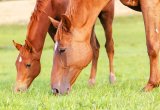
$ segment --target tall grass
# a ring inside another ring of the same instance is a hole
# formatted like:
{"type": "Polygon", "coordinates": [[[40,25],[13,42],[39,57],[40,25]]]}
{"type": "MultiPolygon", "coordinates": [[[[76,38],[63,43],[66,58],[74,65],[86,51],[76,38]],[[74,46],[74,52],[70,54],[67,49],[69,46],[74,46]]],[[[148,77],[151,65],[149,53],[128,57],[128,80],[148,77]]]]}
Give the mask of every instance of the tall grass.
{"type": "Polygon", "coordinates": [[[115,45],[115,58],[114,65],[117,78],[116,84],[112,85],[109,84],[108,79],[109,70],[108,67],[108,59],[104,48],[105,40],[104,33],[102,28],[99,22],[97,23],[96,28],[96,33],[101,46],[96,81],[96,85],[93,87],[89,87],[87,83],[90,72],[90,65],[82,71],[76,82],[73,87],[71,92],[69,95],[59,96],[55,96],[51,94],[50,83],[50,74],[52,65],[53,49],[52,50],[53,43],[49,37],[47,37],[45,44],[41,61],[42,65],[42,69],[41,73],[35,80],[30,88],[26,93],[22,93],[16,94],[12,92],[12,88],[15,82],[16,74],[16,70],[14,65],[18,52],[13,46],[12,39],[14,39],[19,42],[24,43],[26,30],[26,26],[20,25],[6,25],[0,26],[0,110],[32,110],[36,109],[41,110],[92,110],[160,110],[160,95],[159,97],[160,89],[155,89],[151,92],[147,93],[141,92],[141,90],[147,82],[149,75],[149,64],[146,47],[146,43],[143,22],[141,16],[130,16],[128,17],[119,17],[115,19],[114,24],[113,33],[115,45]]]}

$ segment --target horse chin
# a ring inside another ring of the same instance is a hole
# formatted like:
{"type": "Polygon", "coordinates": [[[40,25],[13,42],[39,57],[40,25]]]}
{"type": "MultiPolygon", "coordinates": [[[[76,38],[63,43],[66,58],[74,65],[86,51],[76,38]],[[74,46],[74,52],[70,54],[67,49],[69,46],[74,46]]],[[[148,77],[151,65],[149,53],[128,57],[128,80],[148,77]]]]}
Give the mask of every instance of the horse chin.
{"type": "Polygon", "coordinates": [[[14,91],[15,93],[22,92],[26,92],[28,88],[27,89],[27,85],[17,85],[14,87],[14,91]]]}
{"type": "Polygon", "coordinates": [[[19,81],[17,81],[15,85],[14,90],[15,93],[22,92],[26,92],[30,86],[30,85],[32,82],[31,78],[30,80],[27,80],[23,82],[19,81]]]}
{"type": "MultiPolygon", "coordinates": [[[[70,93],[71,89],[71,88],[73,84],[77,78],[81,70],[81,69],[74,67],[70,67],[68,68],[67,68],[62,71],[64,73],[58,73],[63,75],[62,76],[62,77],[55,82],[51,84],[52,93],[55,95],[62,94],[60,95],[65,95],[70,93]]],[[[55,75],[54,77],[56,77],[55,75]]]]}

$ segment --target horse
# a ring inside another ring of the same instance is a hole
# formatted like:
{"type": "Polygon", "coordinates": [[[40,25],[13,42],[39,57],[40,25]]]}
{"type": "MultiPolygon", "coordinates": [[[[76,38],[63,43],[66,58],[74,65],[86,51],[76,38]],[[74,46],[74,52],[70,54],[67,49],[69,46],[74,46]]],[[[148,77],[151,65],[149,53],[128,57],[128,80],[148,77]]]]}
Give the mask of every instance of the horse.
{"type": "Polygon", "coordinates": [[[107,33],[105,34],[110,36],[111,37],[106,37],[106,43],[105,47],[108,54],[110,66],[110,76],[113,76],[115,78],[113,70],[113,57],[114,51],[112,35],[110,35],[112,30],[112,26],[110,21],[112,21],[112,17],[111,17],[106,21],[103,19],[109,16],[112,12],[113,10],[112,5],[114,4],[114,0],[98,0],[100,1],[94,0],[70,0],[69,4],[65,13],[62,17],[61,22],[57,23],[57,22],[59,22],[54,19],[51,20],[54,27],[58,27],[57,30],[55,37],[56,45],[54,56],[52,71],[51,76],[51,87],[53,94],[64,94],[69,93],[73,84],[78,76],[82,70],[84,68],[90,63],[93,56],[93,53],[92,48],[90,42],[92,42],[92,36],[91,36],[94,29],[93,27],[96,21],[96,19],[99,15],[99,17],[104,28],[108,28],[111,32],[104,32],[107,33]],[[108,9],[110,11],[105,11],[104,9],[108,9]]]}
{"type": "MultiPolygon", "coordinates": [[[[90,43],[92,28],[100,12],[111,0],[76,0],[71,0],[68,7],[66,12],[61,21],[59,24],[58,29],[55,36],[56,40],[57,47],[55,52],[53,70],[52,68],[51,85],[51,90],[52,88],[54,94],[64,94],[69,93],[73,84],[83,68],[84,68],[90,63],[93,54],[90,43]]],[[[160,9],[160,1],[158,0],[150,1],[152,0],[120,0],[123,4],[135,10],[140,11],[142,12],[144,20],[146,36],[146,41],[149,59],[150,61],[150,76],[148,82],[144,88],[143,90],[147,92],[147,91],[151,91],[154,88],[159,86],[160,82],[160,76],[158,66],[159,63],[158,58],[160,47],[160,36],[159,32],[160,28],[160,13],[159,15],[160,9]]],[[[55,25],[56,25],[54,21],[53,23],[55,25]]]]}
{"type": "MultiPolygon", "coordinates": [[[[60,21],[62,13],[63,14],[64,14],[67,8],[69,1],[70,0],[60,0],[62,1],[56,0],[37,0],[36,3],[34,11],[30,19],[27,30],[28,30],[26,38],[25,43],[24,45],[17,43],[13,41],[14,46],[16,47],[19,52],[19,54],[16,61],[16,70],[17,68],[16,84],[14,90],[16,92],[22,91],[26,91],[30,86],[34,79],[39,75],[41,68],[40,60],[47,31],[51,37],[54,42],[54,38],[57,28],[58,27],[53,27],[51,24],[51,19],[48,19],[48,15],[51,17],[55,18],[56,20],[60,21]]],[[[113,69],[113,56],[114,52],[112,36],[112,22],[114,15],[114,4],[113,1],[111,5],[110,3],[110,7],[113,9],[105,8],[100,15],[100,19],[103,24],[104,21],[104,23],[103,27],[106,34],[106,38],[109,43],[112,47],[112,51],[110,52],[111,48],[110,50],[106,49],[107,50],[110,63],[110,73],[109,80],[110,78],[110,83],[114,83],[115,81],[115,77],[113,69]]],[[[90,86],[93,86],[95,83],[96,72],[97,68],[97,64],[99,53],[99,46],[100,48],[97,38],[96,40],[96,35],[94,31],[93,31],[91,36],[92,36],[91,46],[93,51],[92,64],[90,76],[88,82],[90,86]]],[[[55,42],[55,46],[56,48],[56,44],[55,42]]],[[[107,44],[106,47],[108,46],[107,44]]]]}
{"type": "Polygon", "coordinates": [[[146,42],[148,53],[150,64],[150,76],[148,82],[144,88],[142,89],[145,91],[150,91],[159,86],[160,84],[160,73],[158,68],[159,63],[158,59],[160,47],[160,37],[159,33],[160,27],[160,13],[159,15],[160,7],[160,1],[158,0],[151,1],[149,0],[131,0],[128,4],[126,0],[121,0],[122,3],[130,8],[134,9],[135,10],[140,11],[142,12],[145,26],[146,38],[146,42]]]}

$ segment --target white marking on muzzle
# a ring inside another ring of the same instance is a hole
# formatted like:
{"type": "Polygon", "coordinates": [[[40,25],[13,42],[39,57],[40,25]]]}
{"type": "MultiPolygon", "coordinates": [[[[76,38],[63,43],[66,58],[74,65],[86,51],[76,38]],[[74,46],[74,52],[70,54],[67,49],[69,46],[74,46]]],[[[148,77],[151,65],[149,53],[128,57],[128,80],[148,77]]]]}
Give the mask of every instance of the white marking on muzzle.
{"type": "Polygon", "coordinates": [[[54,50],[55,52],[58,46],[58,43],[57,40],[54,47],[54,50]]]}
{"type": "Polygon", "coordinates": [[[20,55],[19,62],[22,62],[22,57],[20,55]]]}

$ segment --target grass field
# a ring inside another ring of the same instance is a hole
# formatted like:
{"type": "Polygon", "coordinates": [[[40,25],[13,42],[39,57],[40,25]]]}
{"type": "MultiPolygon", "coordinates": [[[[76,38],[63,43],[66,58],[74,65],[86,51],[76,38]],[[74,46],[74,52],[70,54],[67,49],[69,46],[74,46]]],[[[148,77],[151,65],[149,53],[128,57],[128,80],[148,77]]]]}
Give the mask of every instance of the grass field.
{"type": "Polygon", "coordinates": [[[13,46],[12,41],[13,39],[19,42],[24,43],[26,30],[26,26],[20,25],[4,25],[0,26],[0,110],[65,110],[128,110],[160,110],[160,89],[155,89],[151,92],[147,93],[140,91],[148,81],[149,73],[149,62],[147,54],[145,36],[143,22],[141,16],[130,16],[128,17],[119,17],[115,19],[114,24],[114,30],[115,52],[115,65],[114,63],[117,79],[116,84],[112,85],[109,84],[108,77],[109,72],[108,67],[108,59],[104,48],[105,40],[103,29],[98,22],[96,26],[96,31],[101,47],[96,80],[96,84],[93,88],[89,87],[87,83],[90,72],[90,65],[86,68],[81,73],[73,87],[71,92],[69,95],[61,96],[55,96],[51,94],[50,83],[50,75],[52,63],[53,51],[53,44],[50,38],[47,37],[45,44],[41,61],[42,65],[42,69],[41,73],[35,80],[32,84],[29,90],[25,93],[21,93],[17,94],[13,93],[12,88],[15,82],[16,74],[15,62],[18,52],[13,46]]]}

